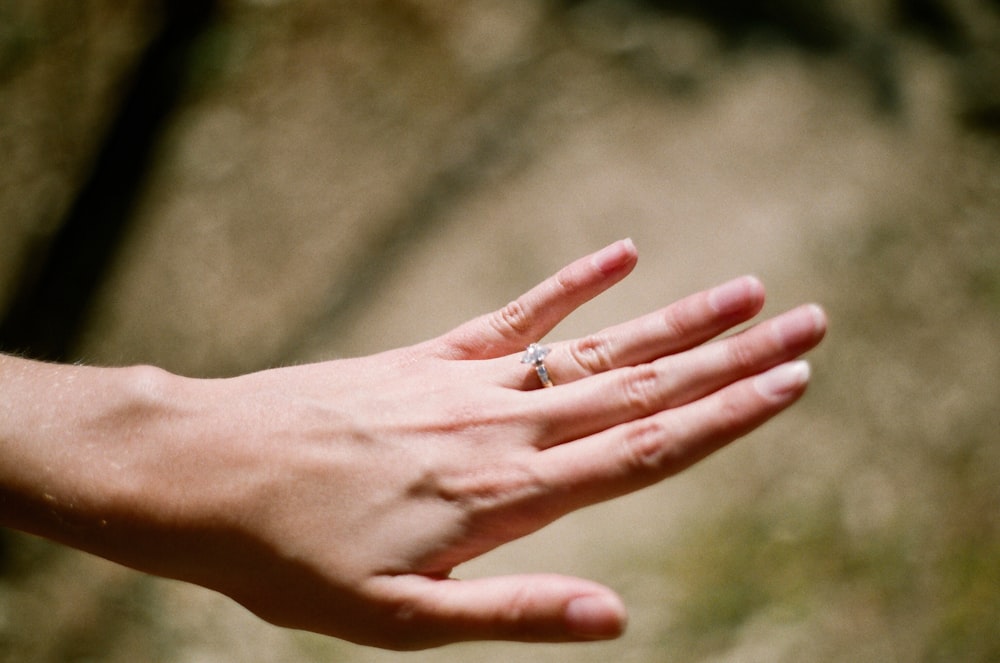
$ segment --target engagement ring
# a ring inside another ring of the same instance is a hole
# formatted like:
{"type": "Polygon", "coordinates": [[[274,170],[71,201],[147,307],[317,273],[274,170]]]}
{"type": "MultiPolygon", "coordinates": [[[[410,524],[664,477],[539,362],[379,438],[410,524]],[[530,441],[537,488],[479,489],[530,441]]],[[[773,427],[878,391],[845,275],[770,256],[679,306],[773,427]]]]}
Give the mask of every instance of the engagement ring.
{"type": "Polygon", "coordinates": [[[544,358],[551,352],[550,348],[542,346],[532,342],[527,348],[525,353],[521,359],[521,363],[528,364],[533,366],[543,386],[547,388],[554,386],[544,364],[544,358]]]}

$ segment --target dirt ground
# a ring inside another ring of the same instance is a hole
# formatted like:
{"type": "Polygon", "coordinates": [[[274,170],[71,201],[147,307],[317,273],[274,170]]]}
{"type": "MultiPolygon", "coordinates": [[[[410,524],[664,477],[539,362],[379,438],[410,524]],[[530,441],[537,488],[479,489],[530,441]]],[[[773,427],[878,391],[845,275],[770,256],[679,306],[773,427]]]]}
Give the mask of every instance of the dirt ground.
{"type": "MultiPolygon", "coordinates": [[[[993,88],[1000,89],[1000,13],[994,3],[922,3],[940,17],[903,22],[901,8],[921,3],[829,3],[831,15],[786,12],[722,20],[685,2],[223,2],[191,44],[174,108],[157,131],[123,228],[69,345],[72,359],[111,365],[147,361],[187,375],[230,375],[276,365],[381,351],[434,336],[469,317],[501,305],[571,259],[626,235],[640,250],[640,266],[626,282],[585,307],[552,334],[570,337],[655,309],[685,294],[742,273],[758,274],[769,288],[768,313],[818,300],[831,316],[830,337],[812,357],[814,384],[794,411],[663,486],[570,516],[537,534],[457,570],[460,578],[526,570],[581,574],[616,588],[631,608],[631,628],[622,640],[594,645],[453,645],[441,650],[400,655],[264,625],[227,599],[188,585],[154,579],[11,532],[0,575],[0,661],[994,661],[1000,659],[1000,136],[993,88]]],[[[117,41],[92,38],[83,49],[92,56],[66,65],[29,52],[33,33],[24,26],[51,26],[51,15],[24,10],[0,33],[0,139],[23,157],[2,177],[3,303],[13,301],[28,266],[69,211],[97,139],[59,142],[60,162],[47,169],[44,145],[71,112],[57,67],[88,67],[93,109],[109,108],[163,17],[133,9],[86,11],[96,34],[129,35],[117,41]],[[14,205],[19,186],[36,197],[14,205]]],[[[91,114],[77,122],[99,136],[114,113],[91,114]]]]}

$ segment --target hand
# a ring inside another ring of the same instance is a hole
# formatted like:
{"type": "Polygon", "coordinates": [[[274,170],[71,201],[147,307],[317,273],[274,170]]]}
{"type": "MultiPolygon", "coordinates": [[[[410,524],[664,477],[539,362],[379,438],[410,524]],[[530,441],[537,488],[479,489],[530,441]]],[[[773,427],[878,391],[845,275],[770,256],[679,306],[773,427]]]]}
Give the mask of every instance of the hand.
{"type": "Polygon", "coordinates": [[[143,570],[198,583],[225,593],[270,622],[377,646],[407,650],[472,639],[559,641],[611,638],[623,631],[626,610],[610,589],[576,577],[530,575],[469,580],[449,579],[453,567],[584,506],[635,491],[670,476],[748,432],[791,405],[807,388],[808,366],[795,358],[819,343],[827,325],[821,309],[809,304],[719,341],[705,343],[759,313],[765,294],[758,280],[748,276],[682,300],[662,310],[584,338],[552,344],[546,364],[556,387],[543,390],[532,368],[519,363],[520,354],[577,307],[628,275],[637,260],[634,246],[626,240],[573,263],[511,304],[426,343],[369,357],[270,370],[227,380],[200,381],[145,374],[143,392],[151,403],[117,463],[127,468],[129,480],[100,505],[101,531],[70,542],[143,570]]]}

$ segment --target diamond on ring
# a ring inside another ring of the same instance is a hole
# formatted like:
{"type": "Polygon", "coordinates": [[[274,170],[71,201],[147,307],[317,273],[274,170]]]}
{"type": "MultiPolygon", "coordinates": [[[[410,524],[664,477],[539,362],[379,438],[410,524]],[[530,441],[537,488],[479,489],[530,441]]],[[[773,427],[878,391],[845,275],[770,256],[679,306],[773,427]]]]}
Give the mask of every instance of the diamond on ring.
{"type": "Polygon", "coordinates": [[[521,357],[521,363],[528,364],[533,366],[541,382],[544,387],[552,387],[553,385],[547,370],[544,364],[544,359],[551,352],[550,348],[533,343],[527,347],[525,354],[521,357]]]}

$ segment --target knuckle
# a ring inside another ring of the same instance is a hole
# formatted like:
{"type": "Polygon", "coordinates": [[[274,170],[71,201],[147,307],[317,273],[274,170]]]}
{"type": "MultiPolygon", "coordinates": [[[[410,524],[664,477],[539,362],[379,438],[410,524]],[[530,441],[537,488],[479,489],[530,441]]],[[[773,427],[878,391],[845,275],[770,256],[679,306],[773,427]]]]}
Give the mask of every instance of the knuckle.
{"type": "Polygon", "coordinates": [[[630,427],[626,435],[625,442],[621,448],[624,465],[630,474],[660,473],[667,461],[669,448],[667,442],[668,435],[665,426],[657,420],[649,419],[637,423],[630,427]]]}
{"type": "Polygon", "coordinates": [[[506,604],[499,607],[497,612],[498,624],[502,632],[514,632],[519,626],[523,624],[532,611],[532,607],[536,600],[534,589],[531,585],[523,584],[513,589],[506,604]]]}
{"type": "Polygon", "coordinates": [[[389,650],[403,652],[422,650],[454,640],[428,618],[431,608],[425,600],[415,597],[394,597],[383,601],[384,619],[366,621],[364,628],[371,631],[369,636],[356,640],[361,644],[365,644],[389,650]]]}
{"type": "Polygon", "coordinates": [[[682,307],[676,304],[665,309],[662,314],[662,323],[667,331],[667,335],[672,338],[681,339],[688,337],[691,331],[691,324],[682,307]]]}
{"type": "Polygon", "coordinates": [[[491,318],[491,322],[496,329],[503,334],[507,334],[512,331],[518,334],[526,333],[530,327],[530,317],[526,307],[522,304],[520,300],[514,300],[509,303],[497,311],[491,318]]]}
{"type": "Polygon", "coordinates": [[[745,430],[749,424],[749,420],[753,417],[747,416],[753,412],[747,408],[747,403],[730,393],[728,397],[722,398],[715,409],[715,417],[717,422],[715,429],[719,434],[726,435],[736,434],[745,430]]]}
{"type": "Polygon", "coordinates": [[[595,374],[608,371],[613,368],[614,364],[612,353],[608,339],[597,335],[592,335],[579,340],[570,346],[570,355],[573,361],[587,374],[595,374]]]}
{"type": "Polygon", "coordinates": [[[569,268],[565,268],[554,274],[553,281],[563,296],[570,295],[579,289],[579,279],[577,279],[569,268]]]}
{"type": "Polygon", "coordinates": [[[633,475],[648,476],[650,481],[654,482],[677,473],[689,465],[691,461],[685,443],[689,436],[684,430],[678,429],[676,420],[671,426],[660,418],[650,418],[636,423],[627,434],[623,449],[625,465],[633,475]]]}
{"type": "Polygon", "coordinates": [[[632,411],[643,413],[650,413],[658,410],[661,399],[661,391],[659,375],[655,368],[650,365],[629,368],[623,384],[623,396],[625,404],[632,411]]]}

